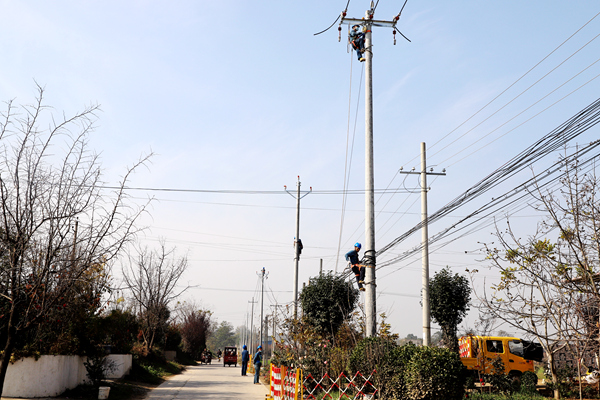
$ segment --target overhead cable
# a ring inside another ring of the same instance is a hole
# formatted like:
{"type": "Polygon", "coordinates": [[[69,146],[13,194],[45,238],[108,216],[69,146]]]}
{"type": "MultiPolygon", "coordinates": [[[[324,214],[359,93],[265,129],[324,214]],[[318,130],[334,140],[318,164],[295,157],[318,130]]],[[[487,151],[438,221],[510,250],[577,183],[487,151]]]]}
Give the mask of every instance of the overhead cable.
{"type": "MultiPolygon", "coordinates": [[[[436,212],[429,216],[427,222],[431,224],[466,204],[530,165],[565,145],[579,135],[600,122],[600,99],[597,99],[588,106],[517,155],[436,212]]],[[[394,247],[413,233],[421,229],[423,221],[416,225],[377,252],[377,257],[394,247]]]]}
{"type": "MultiPolygon", "coordinates": [[[[600,146],[600,140],[589,144],[582,149],[570,155],[565,159],[560,160],[550,167],[539,173],[525,182],[507,192],[501,196],[492,199],[492,200],[450,226],[444,229],[431,237],[427,243],[431,244],[435,243],[446,237],[451,233],[453,234],[477,224],[511,205],[525,200],[531,197],[532,190],[541,190],[550,186],[556,183],[566,175],[566,171],[559,172],[564,165],[572,162],[577,159],[579,160],[579,166],[583,167],[597,160],[600,156],[597,152],[592,152],[600,146]],[[479,215],[485,212],[485,215],[479,215]]],[[[379,263],[379,269],[399,262],[422,250],[422,243],[420,245],[393,258],[379,263]]],[[[479,230],[492,224],[488,222],[475,229],[479,230]]],[[[520,207],[521,211],[529,205],[525,204],[520,207]]],[[[474,233],[471,229],[468,234],[474,233]]]]}

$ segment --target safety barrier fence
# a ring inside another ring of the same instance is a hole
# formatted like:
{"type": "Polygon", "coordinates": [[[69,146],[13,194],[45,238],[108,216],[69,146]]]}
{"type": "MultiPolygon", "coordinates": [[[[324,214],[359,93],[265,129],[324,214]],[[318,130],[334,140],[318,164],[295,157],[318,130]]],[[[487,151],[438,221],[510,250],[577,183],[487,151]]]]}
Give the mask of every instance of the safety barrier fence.
{"type": "Polygon", "coordinates": [[[270,395],[273,400],[315,400],[320,399],[339,400],[343,399],[354,400],[373,399],[378,390],[372,383],[373,377],[376,372],[374,369],[369,376],[365,376],[360,371],[350,377],[343,373],[336,377],[332,377],[327,374],[318,379],[309,374],[303,378],[303,374],[301,369],[295,369],[284,367],[278,367],[271,364],[270,373],[270,395]]]}
{"type": "Polygon", "coordinates": [[[300,384],[302,381],[302,371],[299,369],[288,368],[284,366],[278,367],[271,364],[270,369],[270,392],[272,400],[302,400],[302,392],[300,384]]]}

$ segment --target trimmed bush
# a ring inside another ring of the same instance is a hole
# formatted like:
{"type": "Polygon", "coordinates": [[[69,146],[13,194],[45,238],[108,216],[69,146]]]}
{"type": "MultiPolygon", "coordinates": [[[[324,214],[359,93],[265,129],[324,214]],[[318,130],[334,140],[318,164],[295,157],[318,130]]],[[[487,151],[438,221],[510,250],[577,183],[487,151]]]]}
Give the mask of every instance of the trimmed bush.
{"type": "Polygon", "coordinates": [[[405,372],[408,365],[415,353],[419,351],[418,347],[411,343],[393,349],[391,353],[388,374],[391,376],[385,388],[385,399],[398,400],[408,399],[405,372]]]}
{"type": "Polygon", "coordinates": [[[399,374],[401,377],[401,368],[397,367],[401,359],[397,357],[397,352],[398,346],[395,342],[379,337],[367,337],[360,341],[353,350],[349,362],[350,373],[354,374],[358,371],[367,376],[375,369],[376,373],[373,377],[372,382],[379,391],[381,398],[394,399],[389,393],[397,383],[399,374]]]}
{"type": "Polygon", "coordinates": [[[454,400],[459,400],[464,398],[464,375],[463,371],[464,367],[457,354],[448,349],[425,347],[419,347],[415,351],[410,360],[405,371],[405,377],[407,397],[412,400],[435,400],[439,399],[454,400]]]}
{"type": "Polygon", "coordinates": [[[522,374],[521,379],[521,392],[526,393],[535,393],[537,385],[538,379],[537,375],[533,372],[531,371],[527,371],[522,374]]]}

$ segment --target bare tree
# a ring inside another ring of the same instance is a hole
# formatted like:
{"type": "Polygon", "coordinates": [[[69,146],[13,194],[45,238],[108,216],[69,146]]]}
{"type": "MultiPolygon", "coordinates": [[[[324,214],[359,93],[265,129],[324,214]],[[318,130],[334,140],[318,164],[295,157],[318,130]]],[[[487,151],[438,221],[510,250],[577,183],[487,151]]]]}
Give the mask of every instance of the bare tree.
{"type": "Polygon", "coordinates": [[[148,160],[144,157],[128,169],[119,185],[110,192],[104,186],[99,158],[88,148],[88,138],[93,130],[98,106],[90,106],[70,117],[63,115],[58,121],[44,103],[44,88],[37,86],[38,93],[34,104],[17,106],[10,100],[0,116],[0,345],[3,351],[0,357],[0,394],[13,351],[24,344],[19,340],[41,321],[48,318],[64,300],[74,287],[94,280],[100,269],[107,270],[122,248],[136,233],[134,223],[145,207],[136,208],[128,202],[124,187],[131,173],[148,160]]]}
{"type": "Polygon", "coordinates": [[[132,294],[135,307],[141,320],[144,345],[147,351],[151,350],[162,330],[166,329],[168,320],[170,316],[169,304],[183,293],[188,287],[178,290],[176,285],[188,266],[187,257],[177,258],[175,248],[167,249],[165,244],[162,240],[158,249],[154,250],[138,248],[136,259],[130,258],[129,263],[123,267],[123,274],[125,282],[132,294]]]}
{"type": "MultiPolygon", "coordinates": [[[[496,318],[538,339],[546,352],[555,388],[558,383],[556,355],[568,351],[576,353],[573,357],[580,358],[585,348],[596,348],[596,344],[588,346],[589,341],[597,338],[597,306],[599,298],[598,281],[600,253],[600,204],[597,199],[598,181],[593,172],[583,173],[575,155],[564,159],[565,173],[559,193],[538,189],[536,196],[539,204],[536,208],[547,216],[532,235],[522,240],[507,223],[506,231],[497,230],[498,245],[487,245],[488,259],[501,275],[500,283],[493,286],[491,294],[485,291],[478,296],[482,304],[496,318]]],[[[556,389],[555,399],[560,395],[556,389]]]]}

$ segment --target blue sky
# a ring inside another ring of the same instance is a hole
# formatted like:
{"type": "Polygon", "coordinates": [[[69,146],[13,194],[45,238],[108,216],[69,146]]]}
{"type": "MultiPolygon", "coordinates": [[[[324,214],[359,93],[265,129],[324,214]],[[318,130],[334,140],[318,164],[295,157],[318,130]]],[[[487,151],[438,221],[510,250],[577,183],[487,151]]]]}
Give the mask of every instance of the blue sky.
{"type": "MultiPolygon", "coordinates": [[[[277,195],[133,191],[134,198],[156,197],[149,215],[139,222],[150,227],[142,241],[153,246],[160,237],[191,259],[185,282],[195,286],[184,295],[215,311],[216,318],[238,325],[245,323],[257,285],[257,272],[264,266],[269,273],[265,305],[292,301],[295,200],[282,190],[285,184],[293,191],[299,175],[303,189],[313,188],[315,192],[302,199],[301,236],[305,246],[300,265],[301,283],[317,273],[322,258],[326,271],[344,267],[343,255],[355,241],[364,241],[364,196],[349,194],[339,252],[342,196],[317,192],[343,189],[347,139],[354,139],[349,189],[364,189],[364,114],[362,68],[345,44],[346,26],[338,43],[337,25],[323,35],[312,35],[330,25],[344,8],[345,1],[74,1],[1,1],[0,28],[0,99],[29,104],[35,93],[34,80],[46,88],[46,101],[58,112],[73,113],[94,102],[103,108],[90,144],[102,155],[107,180],[115,182],[127,166],[149,151],[156,153],[147,169],[137,172],[130,184],[136,187],[213,190],[280,191],[277,195]]],[[[599,65],[588,66],[597,60],[600,18],[595,19],[519,81],[522,76],[600,12],[595,1],[417,1],[408,1],[398,26],[411,42],[398,37],[395,47],[391,31],[382,27],[374,30],[374,82],[375,188],[417,188],[418,178],[398,176],[397,169],[418,167],[420,142],[428,143],[428,164],[449,175],[430,181],[429,211],[436,210],[597,98],[599,65]],[[501,97],[476,114],[500,93],[501,97]]],[[[421,335],[420,282],[420,256],[378,271],[378,312],[386,312],[395,333],[421,335]]],[[[387,244],[420,221],[419,193],[382,196],[377,205],[376,248],[387,244]]],[[[491,227],[452,242],[431,255],[431,274],[447,265],[457,272],[484,266],[478,242],[490,240],[491,227]]],[[[380,0],[375,18],[389,20],[399,12],[403,1],[380,0]]],[[[532,233],[538,217],[526,211],[517,217],[524,235],[532,233]]],[[[469,212],[466,208],[430,227],[432,235],[469,212]]],[[[362,18],[369,2],[351,0],[348,15],[362,18]]],[[[418,233],[379,261],[407,250],[420,242],[418,233]]],[[[598,138],[596,127],[576,140],[582,144],[598,138]]],[[[494,279],[493,271],[482,273],[477,284],[494,279]]],[[[478,313],[471,311],[470,326],[478,313]]]]}

